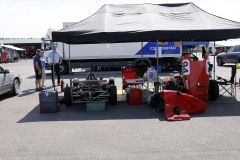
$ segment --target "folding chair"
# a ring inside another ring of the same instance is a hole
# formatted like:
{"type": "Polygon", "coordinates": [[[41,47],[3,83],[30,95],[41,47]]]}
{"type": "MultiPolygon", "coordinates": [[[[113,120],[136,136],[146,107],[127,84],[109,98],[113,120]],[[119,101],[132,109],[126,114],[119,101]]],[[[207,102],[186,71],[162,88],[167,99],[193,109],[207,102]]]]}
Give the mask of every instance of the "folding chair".
{"type": "Polygon", "coordinates": [[[122,88],[123,90],[128,87],[130,86],[131,87],[136,87],[136,86],[144,83],[129,83],[125,80],[134,80],[138,77],[134,76],[136,75],[136,69],[132,67],[127,67],[123,69],[122,72],[123,78],[122,80],[123,84],[123,88],[122,88]]]}
{"type": "Polygon", "coordinates": [[[233,97],[237,96],[236,95],[236,86],[235,82],[236,72],[236,66],[234,66],[233,65],[231,74],[231,79],[228,81],[225,79],[221,77],[216,76],[218,77],[217,78],[219,86],[221,86],[221,90],[220,88],[219,93],[222,91],[224,92],[220,95],[222,95],[227,92],[229,94],[233,97]]]}

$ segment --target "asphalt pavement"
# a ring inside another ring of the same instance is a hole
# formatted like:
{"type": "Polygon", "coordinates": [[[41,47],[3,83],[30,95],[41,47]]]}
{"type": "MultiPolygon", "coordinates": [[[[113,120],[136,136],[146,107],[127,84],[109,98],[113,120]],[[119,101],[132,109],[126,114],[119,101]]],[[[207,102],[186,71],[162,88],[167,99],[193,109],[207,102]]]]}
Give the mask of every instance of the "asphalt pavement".
{"type": "MultiPolygon", "coordinates": [[[[39,109],[39,96],[35,89],[35,80],[32,59],[21,60],[17,63],[0,64],[2,67],[17,71],[23,78],[23,82],[21,86],[21,93],[15,97],[4,95],[0,97],[0,159],[10,159],[14,160],[19,159],[53,160],[78,159],[88,159],[92,160],[99,159],[144,159],[158,160],[161,159],[214,159],[218,160],[235,159],[239,159],[240,155],[240,104],[239,100],[240,96],[240,89],[237,87],[237,98],[235,99],[225,94],[215,101],[207,101],[208,106],[205,112],[201,114],[191,114],[191,120],[187,121],[178,121],[170,122],[165,120],[163,113],[159,113],[146,104],[138,106],[130,106],[125,102],[120,102],[116,105],[107,104],[107,108],[105,112],[86,112],[86,108],[85,104],[75,104],[71,107],[60,105],[61,110],[57,113],[40,114],[39,109]]],[[[98,76],[107,79],[115,76],[117,88],[121,90],[122,76],[120,71],[110,72],[96,72],[98,76]]],[[[231,73],[231,64],[220,67],[216,67],[216,75],[230,79],[231,73]]],[[[77,77],[84,79],[87,73],[77,71],[71,76],[66,75],[61,77],[67,82],[69,78],[77,77]]],[[[50,72],[47,70],[46,88],[52,90],[50,72]]],[[[164,77],[171,73],[160,73],[164,77]]],[[[239,79],[239,70],[236,77],[239,79]]]]}

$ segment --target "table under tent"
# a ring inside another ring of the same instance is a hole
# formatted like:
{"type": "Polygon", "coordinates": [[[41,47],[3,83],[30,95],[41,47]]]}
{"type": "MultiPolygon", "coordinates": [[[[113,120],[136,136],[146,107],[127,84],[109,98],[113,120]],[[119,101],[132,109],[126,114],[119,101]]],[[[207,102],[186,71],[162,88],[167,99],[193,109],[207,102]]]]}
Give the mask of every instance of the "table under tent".
{"type": "MultiPolygon", "coordinates": [[[[173,42],[171,41],[179,42],[178,44],[182,45],[182,41],[215,41],[240,38],[240,23],[213,15],[204,11],[193,3],[178,3],[176,4],[122,4],[124,5],[107,4],[103,6],[95,13],[91,16],[64,29],[52,32],[52,38],[53,42],[61,42],[69,44],[69,51],[70,49],[70,45],[79,44],[108,43],[139,42],[156,42],[156,61],[158,62],[158,56],[160,47],[159,42],[173,42]]],[[[196,111],[191,106],[191,104],[185,104],[181,103],[184,98],[189,100],[188,94],[184,94],[177,92],[166,92],[158,97],[164,98],[165,115],[169,120],[182,119],[191,119],[187,115],[187,113],[200,113],[204,111],[206,107],[205,102],[191,99],[190,100],[197,102],[201,109],[196,111]],[[173,93],[177,96],[181,97],[176,105],[175,103],[177,101],[165,99],[168,95],[173,93]],[[180,108],[182,112],[178,115],[173,114],[173,109],[177,104],[180,108]],[[170,114],[166,114],[167,111],[170,114]]],[[[215,79],[215,56],[214,59],[214,74],[213,79],[215,79]]],[[[199,82],[196,86],[204,88],[199,82]]],[[[210,85],[209,81],[206,85],[210,85]]]]}

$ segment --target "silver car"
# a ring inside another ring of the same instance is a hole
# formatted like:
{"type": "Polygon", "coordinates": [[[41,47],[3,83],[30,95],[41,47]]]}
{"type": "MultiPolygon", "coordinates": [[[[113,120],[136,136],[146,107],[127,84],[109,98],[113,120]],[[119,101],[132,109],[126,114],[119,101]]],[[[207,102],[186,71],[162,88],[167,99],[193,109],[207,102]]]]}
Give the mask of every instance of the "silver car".
{"type": "Polygon", "coordinates": [[[6,69],[4,70],[0,65],[0,95],[4,94],[5,93],[9,93],[9,92],[14,96],[18,95],[20,91],[20,85],[22,81],[22,80],[19,74],[15,72],[10,71],[6,69]]]}
{"type": "Polygon", "coordinates": [[[217,64],[218,66],[222,66],[225,63],[239,63],[240,61],[240,45],[236,45],[238,46],[234,46],[228,49],[227,52],[223,52],[218,54],[217,57],[217,64]]]}

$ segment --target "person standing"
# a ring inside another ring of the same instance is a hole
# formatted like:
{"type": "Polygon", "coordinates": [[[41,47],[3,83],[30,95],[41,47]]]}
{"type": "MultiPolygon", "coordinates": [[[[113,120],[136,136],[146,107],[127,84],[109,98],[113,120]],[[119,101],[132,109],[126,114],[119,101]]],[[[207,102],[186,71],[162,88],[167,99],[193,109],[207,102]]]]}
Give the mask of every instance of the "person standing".
{"type": "Polygon", "coordinates": [[[42,63],[40,59],[41,51],[42,50],[38,49],[36,50],[36,54],[33,59],[34,67],[36,78],[35,85],[36,83],[36,91],[40,91],[42,88],[41,84],[42,72],[42,63]]]}
{"type": "Polygon", "coordinates": [[[42,63],[42,87],[44,87],[45,77],[46,77],[45,74],[45,64],[46,58],[44,54],[44,50],[41,50],[41,54],[40,58],[42,63]]]}
{"type": "Polygon", "coordinates": [[[54,64],[54,68],[56,73],[58,77],[58,86],[60,86],[60,71],[59,66],[62,62],[63,57],[62,56],[60,52],[58,51],[56,51],[56,47],[54,44],[53,51],[54,52],[50,52],[46,58],[47,63],[51,66],[51,68],[52,74],[51,72],[52,78],[52,83],[54,84],[53,77],[54,75],[53,70],[53,66],[54,64]],[[51,63],[49,63],[48,58],[52,59],[51,60],[51,63]],[[54,56],[54,61],[53,58],[53,54],[54,56]]]}

